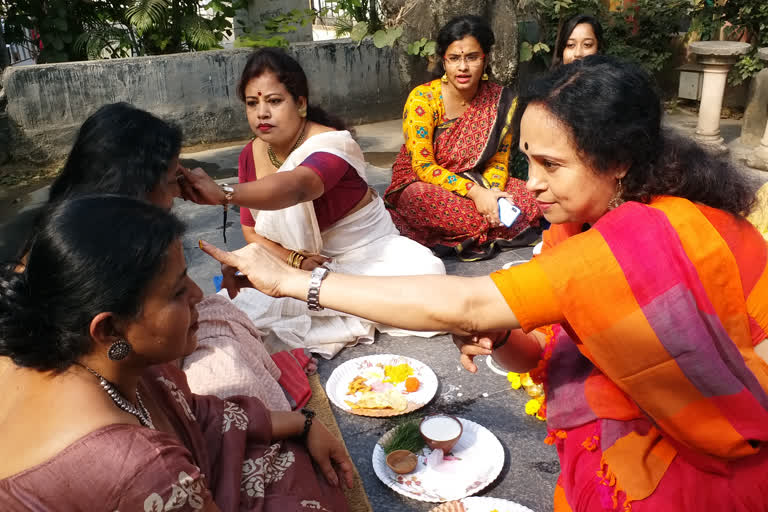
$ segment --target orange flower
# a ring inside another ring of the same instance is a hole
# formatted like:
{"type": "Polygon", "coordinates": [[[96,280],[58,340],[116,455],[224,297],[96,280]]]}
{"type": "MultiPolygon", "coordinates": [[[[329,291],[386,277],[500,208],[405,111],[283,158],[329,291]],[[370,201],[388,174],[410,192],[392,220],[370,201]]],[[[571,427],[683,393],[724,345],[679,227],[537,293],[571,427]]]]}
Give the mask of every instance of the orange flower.
{"type": "Polygon", "coordinates": [[[405,381],[405,385],[406,391],[411,392],[415,392],[419,389],[420,385],[420,381],[415,377],[408,377],[405,381]]]}

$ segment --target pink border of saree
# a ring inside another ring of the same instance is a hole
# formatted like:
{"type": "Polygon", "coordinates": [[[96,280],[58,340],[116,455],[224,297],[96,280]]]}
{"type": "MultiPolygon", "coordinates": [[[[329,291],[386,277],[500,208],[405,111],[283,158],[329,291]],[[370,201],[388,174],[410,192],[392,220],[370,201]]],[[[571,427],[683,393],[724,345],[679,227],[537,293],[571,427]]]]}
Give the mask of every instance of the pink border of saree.
{"type": "MultiPolygon", "coordinates": [[[[628,203],[605,215],[590,230],[562,241],[549,255],[547,250],[535,260],[552,285],[567,322],[558,332],[551,366],[557,373],[549,375],[547,394],[548,425],[555,433],[600,419],[600,437],[595,439],[602,453],[600,477],[625,496],[626,503],[648,497],[654,490],[677,454],[697,467],[718,471],[726,462],[756,454],[768,437],[768,367],[754,352],[741,272],[727,242],[697,206],[680,198],[662,197],[647,205],[628,203]],[[578,361],[569,345],[589,361],[578,361]]],[[[733,221],[735,232],[744,229],[745,221],[733,221]]]]}

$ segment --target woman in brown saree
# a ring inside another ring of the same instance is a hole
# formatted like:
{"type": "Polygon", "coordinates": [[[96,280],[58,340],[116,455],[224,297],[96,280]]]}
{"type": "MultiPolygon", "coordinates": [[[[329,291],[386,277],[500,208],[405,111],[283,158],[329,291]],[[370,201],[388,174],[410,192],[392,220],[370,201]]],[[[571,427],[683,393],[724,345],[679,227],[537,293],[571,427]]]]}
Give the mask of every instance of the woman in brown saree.
{"type": "Polygon", "coordinates": [[[403,131],[406,141],[394,165],[391,185],[385,193],[385,202],[400,233],[444,255],[453,253],[465,261],[489,258],[499,247],[527,245],[539,235],[528,227],[538,226],[539,210],[524,181],[509,177],[508,164],[512,136],[511,121],[516,102],[512,91],[488,80],[486,67],[494,36],[486,20],[477,16],[462,16],[453,19],[441,29],[437,41],[445,72],[442,78],[417,87],[410,93],[404,109],[403,131]],[[508,228],[499,222],[498,199],[506,197],[522,211],[516,221],[508,228]]]}
{"type": "Polygon", "coordinates": [[[352,464],[342,445],[306,408],[299,412],[270,411],[259,399],[242,395],[223,399],[193,394],[175,361],[195,351],[199,319],[196,307],[203,294],[188,275],[181,240],[184,225],[169,212],[140,200],[117,196],[89,196],[52,205],[31,244],[26,266],[20,273],[13,265],[0,271],[0,444],[0,502],[4,511],[41,510],[166,511],[191,512],[348,511],[340,485],[352,485],[352,464]]]}

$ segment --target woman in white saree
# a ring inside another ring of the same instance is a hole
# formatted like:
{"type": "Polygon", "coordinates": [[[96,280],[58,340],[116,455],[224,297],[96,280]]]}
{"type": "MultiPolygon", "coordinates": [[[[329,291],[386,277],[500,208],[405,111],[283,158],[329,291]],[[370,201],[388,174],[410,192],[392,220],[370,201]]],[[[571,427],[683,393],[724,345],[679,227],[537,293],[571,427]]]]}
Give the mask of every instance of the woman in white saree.
{"type": "MultiPolygon", "coordinates": [[[[360,148],[340,121],[308,105],[308,88],[305,74],[297,62],[281,50],[267,48],[255,52],[247,62],[237,91],[245,103],[248,122],[257,137],[243,149],[239,166],[240,184],[220,187],[199,169],[184,172],[182,188],[185,197],[201,204],[238,205],[241,209],[241,221],[246,242],[262,244],[277,256],[302,269],[311,270],[320,265],[348,273],[385,276],[445,273],[444,264],[425,247],[399,235],[381,199],[365,182],[366,163],[360,148]]],[[[247,314],[257,327],[291,347],[305,347],[324,357],[332,357],[346,345],[373,341],[375,328],[394,335],[430,336],[436,333],[413,333],[384,326],[331,310],[310,311],[304,302],[289,298],[275,299],[254,290],[236,296],[234,303],[247,314]]]]}

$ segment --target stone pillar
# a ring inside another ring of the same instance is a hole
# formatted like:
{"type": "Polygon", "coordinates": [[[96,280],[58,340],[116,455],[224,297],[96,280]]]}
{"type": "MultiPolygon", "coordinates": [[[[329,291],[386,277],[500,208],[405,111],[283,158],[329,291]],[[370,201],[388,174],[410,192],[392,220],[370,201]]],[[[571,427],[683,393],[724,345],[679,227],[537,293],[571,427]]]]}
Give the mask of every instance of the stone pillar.
{"type": "MultiPolygon", "coordinates": [[[[755,150],[751,156],[747,158],[747,165],[754,168],[768,171],[768,121],[767,119],[764,133],[759,146],[755,150]]],[[[768,65],[768,47],[758,49],[758,57],[768,65]]],[[[764,110],[768,106],[763,105],[764,110]]]]}
{"type": "Polygon", "coordinates": [[[752,47],[746,43],[726,41],[699,41],[689,44],[690,51],[697,56],[698,61],[703,67],[703,74],[701,97],[698,119],[698,123],[694,138],[699,142],[719,153],[724,153],[728,151],[723,139],[720,135],[720,116],[726,84],[727,75],[732,65],[737,61],[739,56],[746,54],[752,47]]]}

